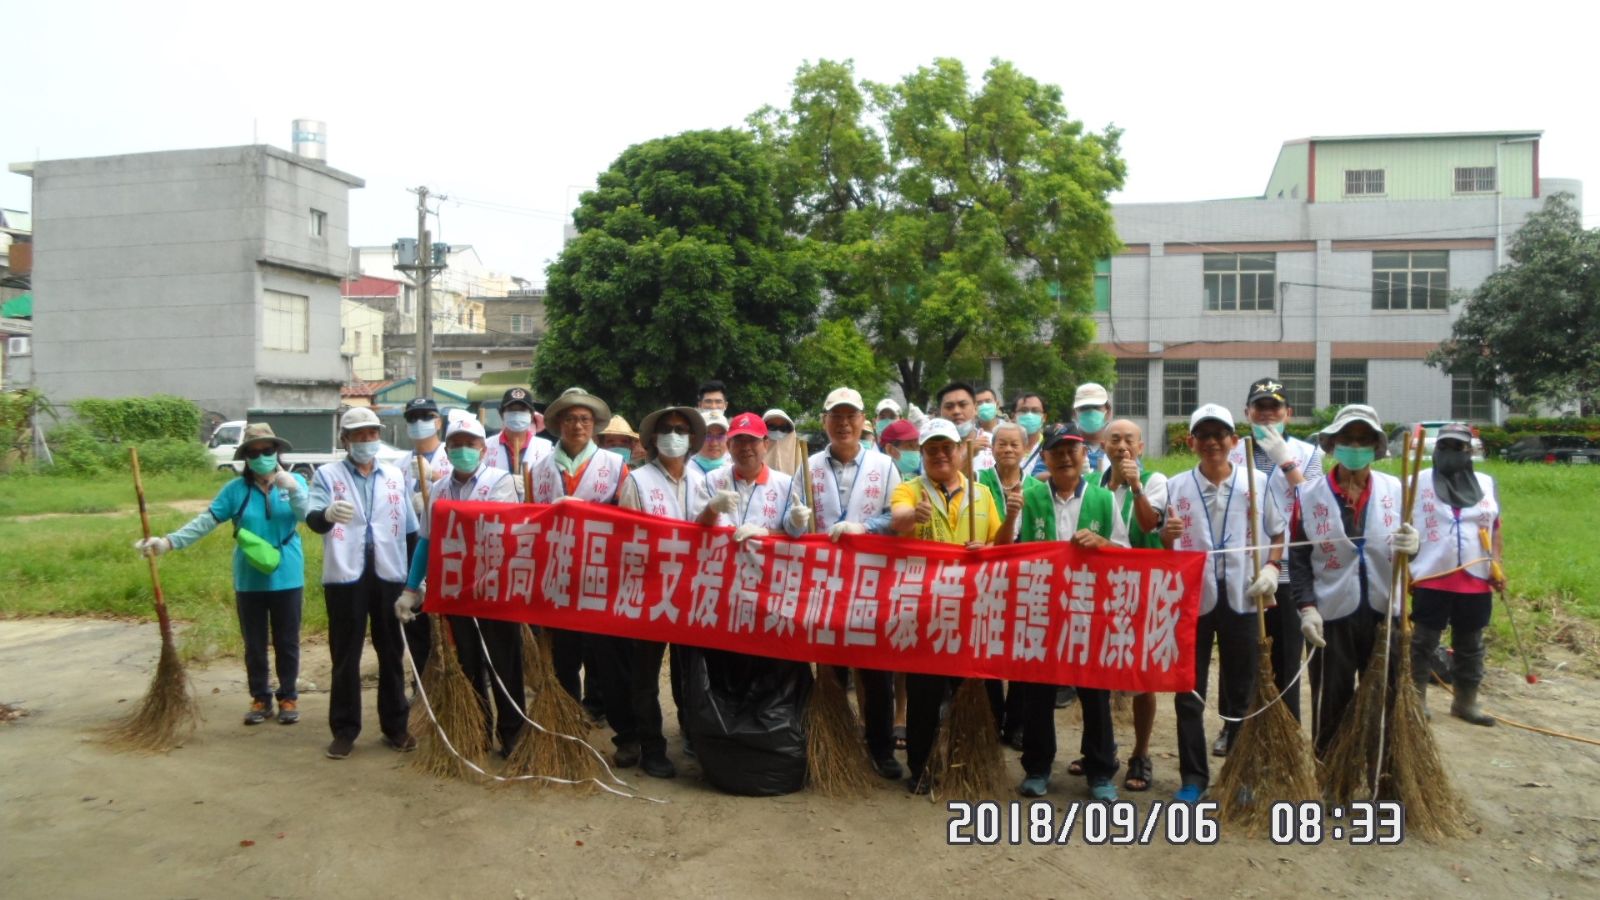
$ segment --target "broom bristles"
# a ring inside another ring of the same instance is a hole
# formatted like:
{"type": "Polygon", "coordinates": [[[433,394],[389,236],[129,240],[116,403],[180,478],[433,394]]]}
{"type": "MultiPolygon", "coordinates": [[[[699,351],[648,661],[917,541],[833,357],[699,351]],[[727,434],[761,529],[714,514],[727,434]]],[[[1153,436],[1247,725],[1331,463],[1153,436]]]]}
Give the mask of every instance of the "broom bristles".
{"type": "Polygon", "coordinates": [[[1400,802],[1405,810],[1407,830],[1431,841],[1463,836],[1468,833],[1466,804],[1449,779],[1429,724],[1424,717],[1421,699],[1412,680],[1412,669],[1409,653],[1401,652],[1386,770],[1390,774],[1388,796],[1380,798],[1400,802]]]}
{"type": "Polygon", "coordinates": [[[962,681],[952,702],[948,718],[942,723],[929,764],[929,771],[941,791],[950,796],[961,798],[993,796],[1004,790],[1006,777],[1003,755],[985,685],[980,679],[967,678],[962,681]]]}
{"type": "MultiPolygon", "coordinates": [[[[561,687],[553,669],[549,632],[535,638],[527,626],[522,629],[522,645],[525,682],[531,694],[527,716],[546,730],[537,729],[525,722],[519,732],[516,744],[506,761],[505,774],[509,776],[538,775],[580,782],[579,789],[593,789],[594,781],[605,775],[605,767],[587,745],[560,736],[586,738],[589,729],[588,716],[581,704],[561,687]]],[[[553,783],[535,777],[527,783],[536,789],[553,783]]]]}
{"type": "Polygon", "coordinates": [[[1324,797],[1330,804],[1341,805],[1373,799],[1375,791],[1371,779],[1377,760],[1379,737],[1387,704],[1381,687],[1388,662],[1388,641],[1380,638],[1360,678],[1356,693],[1343,715],[1323,761],[1321,772],[1324,797]]]}
{"type": "Polygon", "coordinates": [[[164,632],[157,667],[146,693],[135,710],[124,718],[106,727],[102,734],[103,742],[117,749],[149,753],[163,753],[182,745],[196,731],[201,715],[185,669],[170,635],[164,632]]]}
{"type": "MultiPolygon", "coordinates": [[[[416,674],[417,681],[425,687],[433,683],[430,679],[437,678],[435,671],[448,647],[442,633],[449,625],[443,616],[434,615],[430,623],[429,634],[429,653],[421,672],[416,674]]],[[[432,730],[425,706],[419,700],[412,703],[409,714],[408,725],[409,732],[414,735],[425,735],[432,730]]]]}
{"type": "Polygon", "coordinates": [[[1271,828],[1272,806],[1279,802],[1310,802],[1319,798],[1314,762],[1300,726],[1285,704],[1278,702],[1271,660],[1271,638],[1261,641],[1254,709],[1265,711],[1244,720],[1211,793],[1218,798],[1220,819],[1251,834],[1265,833],[1271,828]]]}
{"type": "Polygon", "coordinates": [[[875,781],[870,758],[863,741],[857,734],[856,721],[844,689],[827,667],[819,667],[805,711],[808,782],[811,787],[824,795],[838,797],[864,795],[875,781]]]}
{"type": "MultiPolygon", "coordinates": [[[[439,627],[433,629],[434,639],[422,683],[436,723],[420,728],[421,738],[413,766],[419,770],[439,778],[454,777],[471,780],[479,776],[466,763],[483,767],[488,751],[487,717],[482,699],[462,668],[454,648],[446,646],[439,627]],[[455,754],[445,744],[441,731],[455,749],[455,754]]],[[[444,621],[434,623],[444,627],[444,621]]]]}

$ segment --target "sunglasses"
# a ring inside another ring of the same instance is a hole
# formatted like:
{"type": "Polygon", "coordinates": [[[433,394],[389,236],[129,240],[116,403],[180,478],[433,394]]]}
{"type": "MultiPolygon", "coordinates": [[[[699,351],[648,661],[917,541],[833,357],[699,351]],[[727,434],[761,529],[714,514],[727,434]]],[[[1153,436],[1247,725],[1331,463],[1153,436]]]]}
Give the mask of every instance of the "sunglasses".
{"type": "Polygon", "coordinates": [[[769,425],[768,429],[771,434],[785,435],[792,433],[794,428],[778,425],[769,425]]]}
{"type": "Polygon", "coordinates": [[[269,456],[276,455],[277,451],[276,447],[268,448],[254,448],[244,450],[242,454],[245,459],[255,459],[264,456],[269,456]]]}
{"type": "Polygon", "coordinates": [[[662,425],[655,429],[656,434],[692,435],[692,430],[689,426],[683,425],[662,425]]]}

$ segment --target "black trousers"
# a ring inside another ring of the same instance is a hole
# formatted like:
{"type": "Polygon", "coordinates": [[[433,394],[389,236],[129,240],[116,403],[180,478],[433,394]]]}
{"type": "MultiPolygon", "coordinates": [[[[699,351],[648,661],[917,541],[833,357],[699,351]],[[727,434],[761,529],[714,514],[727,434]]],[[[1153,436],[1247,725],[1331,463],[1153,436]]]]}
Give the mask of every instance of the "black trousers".
{"type": "MultiPolygon", "coordinates": [[[[1013,682],[1013,690],[1020,689],[1024,713],[1022,767],[1028,776],[1049,776],[1057,750],[1055,719],[1056,685],[1013,682]]],[[[1080,748],[1086,778],[1090,781],[1114,776],[1119,767],[1112,716],[1110,691],[1097,689],[1077,688],[1077,695],[1083,718],[1083,727],[1080,748]]]]}
{"type": "Polygon", "coordinates": [[[1014,681],[1006,683],[1004,697],[1004,711],[1001,731],[1003,738],[1008,738],[1012,735],[1025,729],[1027,714],[1027,683],[1014,681]]]}
{"type": "Polygon", "coordinates": [[[236,593],[236,606],[244,647],[244,659],[249,690],[253,699],[269,703],[274,695],[270,688],[268,664],[268,641],[270,637],[279,684],[276,696],[278,700],[298,700],[297,683],[300,660],[300,633],[303,588],[255,592],[241,591],[236,593]]]}
{"type": "Polygon", "coordinates": [[[510,755],[523,724],[523,712],[526,702],[522,661],[521,623],[488,619],[477,619],[461,616],[447,616],[462,669],[477,691],[493,736],[497,733],[502,754],[510,755]],[[487,659],[484,654],[485,646],[488,651],[487,659]]]}
{"type": "MultiPolygon", "coordinates": [[[[1185,692],[1174,695],[1177,722],[1180,775],[1184,784],[1209,785],[1208,749],[1204,721],[1204,705],[1214,641],[1220,658],[1219,709],[1223,715],[1238,718],[1248,712],[1256,668],[1258,628],[1255,612],[1241,613],[1233,611],[1222,594],[1213,610],[1197,619],[1195,690],[1200,697],[1185,692]]],[[[1237,723],[1227,723],[1226,730],[1230,736],[1237,732],[1237,723]]]]}
{"type": "Polygon", "coordinates": [[[582,678],[582,668],[584,660],[584,636],[582,632],[553,628],[548,628],[552,645],[552,667],[561,686],[575,699],[582,701],[584,697],[582,678]]]}
{"type": "MultiPolygon", "coordinates": [[[[1317,756],[1321,758],[1330,745],[1353,698],[1383,630],[1383,615],[1364,606],[1353,614],[1324,623],[1324,635],[1327,645],[1311,660],[1310,669],[1313,703],[1313,741],[1317,756]]],[[[1390,627],[1390,645],[1388,683],[1390,692],[1394,691],[1400,632],[1399,622],[1390,627]]]]}
{"type": "MultiPolygon", "coordinates": [[[[877,761],[893,759],[895,750],[893,730],[894,708],[894,672],[866,669],[854,669],[855,676],[860,682],[863,694],[864,706],[861,711],[867,744],[871,757],[877,761]]],[[[848,689],[850,668],[827,666],[841,686],[848,689]]]]}
{"type": "Polygon", "coordinates": [[[632,676],[635,664],[636,641],[627,638],[590,634],[589,639],[586,666],[590,676],[598,682],[598,694],[608,723],[614,732],[613,741],[617,747],[639,742],[637,719],[634,703],[632,676]]]}
{"type": "MultiPolygon", "coordinates": [[[[1297,609],[1287,582],[1280,582],[1276,595],[1276,606],[1268,609],[1265,615],[1267,632],[1272,641],[1271,657],[1277,691],[1282,694],[1299,672],[1302,662],[1304,640],[1297,609]]],[[[1300,721],[1300,685],[1296,684],[1295,689],[1284,694],[1283,701],[1296,720],[1300,721]]]]}
{"type": "MultiPolygon", "coordinates": [[[[630,676],[633,722],[642,754],[647,755],[664,754],[666,750],[662,711],[659,698],[659,680],[662,663],[668,652],[668,645],[661,642],[633,640],[632,670],[630,676]]],[[[679,648],[674,645],[671,649],[670,689],[676,707],[680,733],[688,737],[682,705],[684,668],[679,648]]]]}
{"type": "MultiPolygon", "coordinates": [[[[404,623],[402,627],[417,678],[424,672],[431,649],[432,616],[419,613],[410,622],[404,623]]],[[[414,534],[407,537],[406,561],[410,561],[414,556],[417,540],[414,534]]]]}
{"type": "MultiPolygon", "coordinates": [[[[906,675],[907,691],[907,766],[914,781],[922,777],[938,733],[944,703],[954,695],[964,679],[956,677],[912,673],[906,675]]],[[[995,720],[997,733],[1004,714],[1003,683],[997,680],[986,680],[985,689],[995,720]]]]}
{"type": "Polygon", "coordinates": [[[395,739],[406,735],[409,707],[405,697],[405,681],[398,621],[392,607],[403,589],[403,584],[380,580],[369,566],[359,581],[343,585],[323,585],[328,623],[328,641],[333,667],[330,695],[329,724],[334,737],[355,740],[362,730],[361,678],[360,663],[369,621],[371,626],[371,643],[379,661],[377,709],[382,733],[395,739]]]}

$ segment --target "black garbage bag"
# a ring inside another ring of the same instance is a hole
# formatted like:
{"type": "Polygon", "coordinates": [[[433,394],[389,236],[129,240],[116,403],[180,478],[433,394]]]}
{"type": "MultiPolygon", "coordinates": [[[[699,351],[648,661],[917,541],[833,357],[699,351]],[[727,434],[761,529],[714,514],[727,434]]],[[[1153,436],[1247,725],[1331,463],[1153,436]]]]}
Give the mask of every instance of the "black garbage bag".
{"type": "Polygon", "coordinates": [[[687,668],[684,686],[685,726],[707,781],[726,793],[749,796],[778,796],[803,789],[807,777],[806,735],[803,716],[813,679],[809,664],[701,648],[685,647],[682,654],[687,668]]]}

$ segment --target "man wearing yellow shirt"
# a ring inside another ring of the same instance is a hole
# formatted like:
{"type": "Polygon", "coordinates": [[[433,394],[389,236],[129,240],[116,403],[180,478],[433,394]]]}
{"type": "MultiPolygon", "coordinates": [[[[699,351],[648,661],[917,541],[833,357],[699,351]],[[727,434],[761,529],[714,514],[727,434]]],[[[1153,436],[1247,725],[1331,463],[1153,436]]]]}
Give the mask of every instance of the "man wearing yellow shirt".
{"type": "MultiPolygon", "coordinates": [[[[966,449],[954,424],[947,419],[935,418],[927,422],[919,435],[923,475],[902,482],[891,495],[892,529],[898,535],[964,546],[970,550],[1011,542],[1022,507],[1022,492],[1020,483],[1005,493],[1006,514],[1003,521],[988,490],[974,489],[963,473],[966,449]]],[[[933,787],[923,775],[938,731],[941,706],[960,683],[960,678],[937,675],[911,674],[907,676],[908,705],[907,724],[907,761],[912,792],[925,793],[933,787]]]]}

